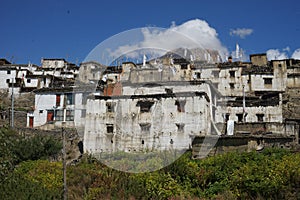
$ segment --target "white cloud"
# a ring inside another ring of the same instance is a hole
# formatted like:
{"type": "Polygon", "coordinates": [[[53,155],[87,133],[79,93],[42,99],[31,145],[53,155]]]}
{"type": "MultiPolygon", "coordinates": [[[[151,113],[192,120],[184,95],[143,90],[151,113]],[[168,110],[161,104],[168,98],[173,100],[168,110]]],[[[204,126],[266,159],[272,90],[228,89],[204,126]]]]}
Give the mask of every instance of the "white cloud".
{"type": "Polygon", "coordinates": [[[300,48],[299,48],[297,49],[293,52],[293,53],[291,57],[295,59],[300,59],[300,48]]]}
{"type": "Polygon", "coordinates": [[[287,59],[288,57],[286,53],[284,52],[282,52],[278,49],[270,49],[266,52],[267,54],[268,61],[269,60],[276,60],[287,59]]]}
{"type": "Polygon", "coordinates": [[[237,36],[241,38],[245,38],[247,36],[252,34],[253,33],[253,29],[245,28],[238,28],[236,29],[231,29],[230,31],[230,35],[233,36],[237,36]]]}
{"type": "Polygon", "coordinates": [[[120,46],[114,50],[110,51],[111,56],[117,57],[121,55],[128,54],[128,52],[133,52],[142,49],[159,49],[169,51],[174,50],[180,48],[186,48],[190,49],[195,48],[200,48],[213,50],[217,50],[221,56],[223,60],[228,53],[227,48],[223,46],[218,37],[218,35],[215,29],[209,26],[209,25],[206,21],[198,19],[194,19],[186,22],[180,25],[176,25],[173,21],[170,28],[166,29],[160,28],[142,28],[141,31],[143,36],[143,40],[136,43],[137,44],[124,45],[120,46]]]}

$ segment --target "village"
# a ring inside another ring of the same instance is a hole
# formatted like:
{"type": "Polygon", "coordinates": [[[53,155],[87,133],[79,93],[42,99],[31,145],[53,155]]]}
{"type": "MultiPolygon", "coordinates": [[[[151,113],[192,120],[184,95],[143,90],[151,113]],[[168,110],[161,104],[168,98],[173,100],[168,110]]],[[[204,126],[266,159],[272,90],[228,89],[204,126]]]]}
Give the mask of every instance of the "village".
{"type": "Polygon", "coordinates": [[[290,59],[268,61],[266,53],[250,55],[250,62],[242,62],[231,57],[221,63],[218,58],[213,62],[180,57],[169,54],[154,60],[143,60],[143,63],[123,62],[116,66],[105,66],[94,61],[83,62],[78,66],[63,59],[41,59],[41,66],[33,64],[19,64],[11,63],[5,59],[0,59],[0,125],[38,130],[56,130],[62,127],[75,129],[83,144],[84,153],[93,153],[123,151],[128,152],[137,152],[173,149],[187,149],[193,146],[196,157],[199,143],[205,136],[218,136],[223,150],[228,146],[236,146],[248,149],[253,148],[257,150],[265,145],[288,148],[292,145],[299,144],[300,128],[300,60],[290,59]],[[236,145],[226,145],[229,136],[235,136],[236,145]]]}

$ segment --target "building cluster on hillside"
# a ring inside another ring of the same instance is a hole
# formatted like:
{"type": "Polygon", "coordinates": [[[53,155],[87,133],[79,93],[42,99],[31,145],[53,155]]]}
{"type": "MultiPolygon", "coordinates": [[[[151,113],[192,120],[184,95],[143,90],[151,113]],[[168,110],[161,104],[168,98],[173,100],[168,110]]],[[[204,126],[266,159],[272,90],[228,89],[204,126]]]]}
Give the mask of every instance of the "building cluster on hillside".
{"type": "Polygon", "coordinates": [[[83,63],[78,67],[62,59],[43,59],[41,67],[32,64],[24,65],[12,64],[3,59],[0,60],[0,90],[10,92],[14,87],[14,92],[19,95],[28,92],[35,92],[35,106],[27,115],[27,126],[32,128],[49,129],[54,129],[63,125],[67,127],[75,127],[82,138],[85,152],[96,153],[116,151],[134,152],[147,150],[180,149],[188,148],[194,136],[237,134],[252,134],[263,133],[294,136],[297,143],[299,142],[300,108],[299,104],[300,92],[300,60],[289,59],[268,61],[266,54],[255,54],[250,56],[250,62],[232,61],[230,57],[227,62],[214,64],[203,61],[195,61],[184,58],[164,57],[139,64],[124,61],[120,66],[105,66],[94,61],[83,63]]]}

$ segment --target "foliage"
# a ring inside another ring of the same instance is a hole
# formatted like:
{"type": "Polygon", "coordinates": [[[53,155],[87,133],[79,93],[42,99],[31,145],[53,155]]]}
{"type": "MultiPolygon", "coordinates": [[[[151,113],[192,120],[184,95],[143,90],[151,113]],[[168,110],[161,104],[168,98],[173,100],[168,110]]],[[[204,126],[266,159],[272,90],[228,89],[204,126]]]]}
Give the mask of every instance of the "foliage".
{"type": "MultiPolygon", "coordinates": [[[[180,158],[170,165],[157,171],[145,173],[129,173],[118,171],[106,166],[98,160],[89,155],[84,155],[78,163],[67,167],[68,198],[73,199],[197,199],[300,199],[300,153],[295,153],[282,149],[265,149],[261,153],[253,152],[247,152],[241,153],[233,152],[206,158],[201,160],[193,160],[190,152],[183,154],[180,158]]],[[[0,131],[0,141],[1,175],[4,179],[0,185],[0,196],[4,199],[62,199],[62,162],[52,162],[42,159],[57,152],[60,146],[45,138],[32,138],[27,140],[17,137],[10,130],[0,131]],[[26,150],[22,145],[26,146],[30,145],[36,150],[26,150]],[[21,151],[28,152],[21,155],[21,151]],[[16,155],[10,157],[6,154],[16,155]],[[15,163],[19,163],[16,168],[15,163]]],[[[150,163],[136,162],[134,167],[131,158],[124,158],[121,152],[112,163],[116,165],[121,164],[126,169],[149,169],[162,163],[162,158],[149,157],[150,163]]]]}
{"type": "Polygon", "coordinates": [[[41,162],[39,159],[52,157],[58,154],[61,149],[61,143],[52,137],[35,135],[35,136],[26,138],[19,135],[13,130],[3,126],[0,130],[0,193],[1,199],[58,199],[61,195],[61,177],[62,171],[60,166],[56,162],[51,163],[45,160],[41,162]],[[29,160],[39,160],[37,161],[27,161],[29,160]]]}
{"type": "Polygon", "coordinates": [[[14,149],[14,153],[18,158],[18,162],[29,160],[35,160],[48,158],[50,156],[54,156],[58,154],[62,148],[62,143],[56,140],[52,137],[48,136],[35,135],[35,136],[27,138],[23,138],[16,142],[16,144],[14,149]]]}

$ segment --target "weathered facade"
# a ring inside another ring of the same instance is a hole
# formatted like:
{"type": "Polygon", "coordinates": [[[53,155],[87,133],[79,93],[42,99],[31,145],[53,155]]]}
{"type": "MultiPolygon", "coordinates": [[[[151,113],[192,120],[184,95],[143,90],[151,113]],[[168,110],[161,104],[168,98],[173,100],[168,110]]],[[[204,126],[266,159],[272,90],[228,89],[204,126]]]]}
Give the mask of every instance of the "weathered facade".
{"type": "MultiPolygon", "coordinates": [[[[88,100],[87,107],[87,114],[84,135],[84,148],[86,152],[129,151],[159,150],[172,148],[181,149],[188,148],[194,137],[198,136],[227,134],[226,124],[228,120],[234,121],[235,125],[234,134],[243,134],[270,133],[278,137],[284,135],[299,138],[299,124],[286,118],[283,113],[285,105],[283,97],[289,85],[293,88],[298,88],[297,79],[291,79],[293,73],[293,78],[297,76],[295,61],[291,60],[283,60],[268,62],[265,54],[258,54],[250,56],[251,62],[229,62],[217,64],[213,64],[202,62],[190,62],[184,59],[176,59],[172,62],[163,61],[163,65],[148,61],[145,65],[137,65],[133,63],[122,63],[121,72],[114,72],[115,80],[103,82],[103,93],[93,99],[88,100]],[[184,104],[184,111],[177,107],[184,104]],[[255,123],[255,129],[248,129],[255,123]]],[[[99,80],[110,76],[103,72],[99,80]]]]}
{"type": "Polygon", "coordinates": [[[210,100],[207,96],[206,88],[207,84],[203,83],[198,85],[189,85],[189,89],[185,90],[187,86],[173,85],[175,91],[169,92],[170,85],[149,87],[145,86],[138,88],[135,86],[126,86],[123,90],[136,90],[140,94],[124,95],[120,95],[109,98],[105,96],[96,96],[94,100],[88,100],[87,105],[87,112],[85,128],[84,143],[85,151],[90,152],[100,152],[123,151],[129,152],[149,150],[161,150],[173,148],[180,149],[184,149],[190,145],[192,135],[206,135],[212,133],[211,121],[213,117],[210,107],[210,100]]]}
{"type": "MultiPolygon", "coordinates": [[[[32,72],[27,71],[23,79],[23,87],[29,87],[33,86],[41,89],[35,91],[35,106],[33,112],[28,113],[27,126],[48,129],[61,127],[63,119],[66,116],[66,126],[75,127],[82,135],[85,152],[93,153],[119,151],[133,152],[138,151],[148,151],[170,149],[186,149],[190,147],[194,138],[210,135],[226,135],[229,122],[234,122],[233,135],[241,135],[270,134],[275,137],[287,136],[295,139],[296,144],[299,139],[300,61],[292,59],[267,61],[266,54],[256,54],[250,56],[250,62],[235,62],[213,63],[199,60],[195,61],[187,60],[183,58],[165,57],[140,64],[125,62],[120,66],[104,66],[95,62],[80,63],[79,73],[64,60],[47,59],[43,61],[42,67],[32,72]],[[68,102],[71,95],[73,99],[72,103],[68,102]],[[28,79],[32,79],[30,83],[26,83],[28,79]]],[[[18,76],[14,73],[12,77],[18,76]]]]}

